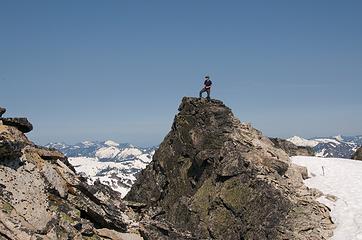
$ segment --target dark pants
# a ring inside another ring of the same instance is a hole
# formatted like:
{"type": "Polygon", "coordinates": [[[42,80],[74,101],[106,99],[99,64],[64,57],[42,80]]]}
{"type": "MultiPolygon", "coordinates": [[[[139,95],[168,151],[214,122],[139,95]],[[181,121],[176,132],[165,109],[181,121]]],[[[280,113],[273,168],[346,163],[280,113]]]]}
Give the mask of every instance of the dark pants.
{"type": "Polygon", "coordinates": [[[206,92],[207,92],[207,99],[210,100],[210,88],[204,88],[200,91],[199,96],[201,98],[203,93],[206,92]]]}

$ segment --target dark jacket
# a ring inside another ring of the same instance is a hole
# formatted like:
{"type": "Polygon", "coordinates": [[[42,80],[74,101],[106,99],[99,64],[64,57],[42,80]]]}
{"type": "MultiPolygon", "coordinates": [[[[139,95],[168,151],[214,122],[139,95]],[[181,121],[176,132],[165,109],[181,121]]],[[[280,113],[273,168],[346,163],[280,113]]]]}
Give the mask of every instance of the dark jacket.
{"type": "Polygon", "coordinates": [[[204,82],[205,88],[211,88],[212,82],[211,80],[205,80],[204,82]]]}

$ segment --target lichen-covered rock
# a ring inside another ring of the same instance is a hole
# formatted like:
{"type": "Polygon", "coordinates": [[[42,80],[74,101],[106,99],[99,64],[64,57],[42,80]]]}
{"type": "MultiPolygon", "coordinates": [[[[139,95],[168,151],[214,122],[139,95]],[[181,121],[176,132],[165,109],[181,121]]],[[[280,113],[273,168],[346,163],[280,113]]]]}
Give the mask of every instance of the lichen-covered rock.
{"type": "Polygon", "coordinates": [[[146,205],[145,209],[139,210],[144,216],[141,222],[141,234],[146,239],[221,239],[225,240],[252,239],[326,239],[332,235],[333,224],[330,218],[328,208],[315,200],[316,195],[303,185],[301,171],[291,164],[287,153],[273,144],[270,140],[248,124],[242,124],[221,101],[190,98],[184,97],[170,131],[156,152],[151,163],[138,177],[136,182],[126,197],[126,200],[142,203],[146,205]]]}
{"type": "Polygon", "coordinates": [[[10,163],[13,160],[19,158],[22,154],[22,152],[21,151],[24,146],[22,143],[10,141],[2,140],[4,141],[0,141],[0,161],[4,163],[3,164],[6,162],[10,163]]]}
{"type": "Polygon", "coordinates": [[[4,125],[16,127],[17,129],[24,133],[27,133],[33,130],[33,126],[32,125],[27,119],[28,118],[1,118],[2,122],[4,125]]]}
{"type": "Polygon", "coordinates": [[[352,159],[357,160],[362,160],[362,147],[358,148],[356,152],[353,154],[352,159]]]}
{"type": "Polygon", "coordinates": [[[86,180],[77,175],[65,156],[58,151],[38,146],[28,140],[25,135],[14,126],[0,125],[0,239],[17,239],[21,240],[34,239],[119,239],[119,235],[126,239],[137,239],[137,228],[132,226],[135,222],[131,215],[126,215],[132,209],[128,209],[121,199],[121,195],[108,187],[98,182],[93,185],[88,185],[86,180]]]}
{"type": "Polygon", "coordinates": [[[275,147],[283,149],[289,156],[314,156],[315,154],[312,148],[311,147],[297,146],[291,142],[288,141],[284,139],[276,138],[270,138],[270,140],[274,143],[275,147]]]}
{"type": "Polygon", "coordinates": [[[11,127],[7,127],[3,125],[0,125],[0,163],[4,165],[6,164],[11,165],[15,165],[13,164],[17,161],[12,161],[19,158],[23,154],[22,149],[27,145],[32,143],[27,139],[25,135],[24,135],[16,129],[11,127]]]}

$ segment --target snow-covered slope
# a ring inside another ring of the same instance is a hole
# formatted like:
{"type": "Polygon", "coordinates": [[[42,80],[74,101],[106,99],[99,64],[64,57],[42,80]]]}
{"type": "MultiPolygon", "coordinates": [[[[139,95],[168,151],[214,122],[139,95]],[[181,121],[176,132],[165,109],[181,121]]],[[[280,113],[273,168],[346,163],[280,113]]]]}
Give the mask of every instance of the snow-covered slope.
{"type": "Polygon", "coordinates": [[[311,178],[305,180],[305,184],[309,187],[318,189],[323,192],[325,196],[319,197],[319,201],[327,205],[331,210],[332,219],[336,224],[337,228],[335,229],[333,239],[336,240],[362,240],[362,189],[361,185],[362,181],[362,161],[358,161],[354,160],[337,158],[328,158],[312,157],[298,156],[296,157],[292,157],[292,161],[297,164],[308,168],[308,171],[311,178]],[[337,197],[335,202],[331,196],[327,196],[328,194],[337,197]]]}
{"type": "Polygon", "coordinates": [[[332,137],[321,137],[309,139],[305,139],[297,136],[287,139],[289,141],[293,143],[298,146],[308,146],[312,147],[316,154],[316,156],[327,157],[351,158],[351,157],[358,147],[362,145],[362,136],[343,136],[340,135],[332,137]]]}
{"type": "Polygon", "coordinates": [[[75,167],[76,171],[89,178],[89,182],[92,183],[98,179],[103,183],[110,186],[115,190],[122,193],[124,197],[136,179],[135,175],[147,166],[152,159],[154,153],[156,148],[144,148],[136,147],[130,144],[120,144],[111,140],[103,142],[98,142],[86,141],[74,145],[70,145],[63,143],[51,143],[45,146],[55,148],[63,152],[69,158],[69,162],[75,167]]]}
{"type": "Polygon", "coordinates": [[[305,139],[298,136],[293,136],[293,137],[286,139],[291,142],[297,146],[310,147],[315,147],[318,143],[317,141],[305,139]]]}

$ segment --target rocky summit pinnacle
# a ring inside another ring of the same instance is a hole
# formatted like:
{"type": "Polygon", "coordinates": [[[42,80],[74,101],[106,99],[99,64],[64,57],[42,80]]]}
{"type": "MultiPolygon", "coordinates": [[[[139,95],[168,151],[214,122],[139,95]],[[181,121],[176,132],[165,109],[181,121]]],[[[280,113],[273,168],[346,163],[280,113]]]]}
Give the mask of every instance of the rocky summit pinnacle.
{"type": "Polygon", "coordinates": [[[328,208],[315,200],[319,194],[316,190],[312,191],[303,185],[302,176],[306,172],[305,168],[295,166],[291,163],[287,154],[249,124],[241,123],[221,101],[184,97],[171,129],[156,152],[151,163],[141,173],[125,199],[146,205],[142,212],[141,231],[144,239],[220,239],[226,240],[257,239],[326,239],[332,235],[333,224],[330,218],[328,208]]]}

